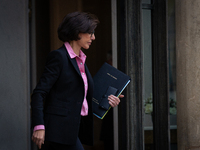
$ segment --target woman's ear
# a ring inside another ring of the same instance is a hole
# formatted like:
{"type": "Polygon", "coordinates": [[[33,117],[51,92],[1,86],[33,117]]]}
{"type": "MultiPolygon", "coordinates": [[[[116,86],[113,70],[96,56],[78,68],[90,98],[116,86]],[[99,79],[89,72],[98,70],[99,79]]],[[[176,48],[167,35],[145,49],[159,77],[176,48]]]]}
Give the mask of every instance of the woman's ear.
{"type": "Polygon", "coordinates": [[[79,41],[82,37],[82,33],[79,33],[78,35],[79,41]]]}

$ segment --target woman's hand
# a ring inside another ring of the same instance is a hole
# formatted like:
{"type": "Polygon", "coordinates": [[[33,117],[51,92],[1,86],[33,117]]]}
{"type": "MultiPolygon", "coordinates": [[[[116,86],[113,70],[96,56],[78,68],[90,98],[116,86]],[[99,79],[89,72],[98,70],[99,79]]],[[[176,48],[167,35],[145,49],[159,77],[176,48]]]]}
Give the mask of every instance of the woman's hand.
{"type": "Polygon", "coordinates": [[[114,96],[115,95],[110,95],[109,97],[108,95],[108,100],[110,105],[112,106],[110,107],[117,107],[115,106],[119,105],[120,101],[120,99],[118,99],[121,98],[125,97],[123,96],[125,95],[121,95],[120,94],[119,98],[118,97],[114,96]]]}
{"type": "Polygon", "coordinates": [[[44,145],[45,134],[45,130],[37,130],[33,132],[32,139],[33,142],[36,143],[36,144],[39,148],[40,150],[42,146],[43,143],[44,145]]]}

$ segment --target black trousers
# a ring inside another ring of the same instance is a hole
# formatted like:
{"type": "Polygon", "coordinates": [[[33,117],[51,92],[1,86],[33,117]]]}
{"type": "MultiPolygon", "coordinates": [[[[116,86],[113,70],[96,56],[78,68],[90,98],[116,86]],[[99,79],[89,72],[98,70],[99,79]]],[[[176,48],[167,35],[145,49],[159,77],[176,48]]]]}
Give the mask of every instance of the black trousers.
{"type": "Polygon", "coordinates": [[[42,145],[42,150],[84,150],[84,149],[78,137],[76,144],[74,145],[69,145],[61,144],[53,142],[47,141],[44,142],[44,145],[42,145]]]}

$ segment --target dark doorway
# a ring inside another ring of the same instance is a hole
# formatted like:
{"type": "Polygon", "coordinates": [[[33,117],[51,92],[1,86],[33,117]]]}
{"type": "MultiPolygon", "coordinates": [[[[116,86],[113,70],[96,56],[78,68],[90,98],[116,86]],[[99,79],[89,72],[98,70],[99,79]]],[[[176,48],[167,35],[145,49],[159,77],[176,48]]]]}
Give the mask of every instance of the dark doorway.
{"type": "MultiPolygon", "coordinates": [[[[37,0],[32,0],[32,4],[34,9],[32,16],[36,22],[31,22],[36,25],[32,32],[34,32],[35,36],[35,49],[31,50],[35,52],[35,59],[35,65],[31,68],[35,68],[34,72],[36,72],[36,81],[38,81],[43,71],[46,60],[47,54],[52,50],[59,48],[63,43],[58,40],[57,35],[57,29],[58,25],[66,14],[75,11],[79,11],[90,12],[96,15],[99,19],[100,23],[96,29],[95,34],[96,40],[92,44],[89,50],[82,50],[87,56],[86,63],[92,75],[93,76],[101,66],[104,62],[108,62],[112,65],[112,58],[111,25],[111,0],[95,0],[97,1],[89,0],[50,0],[52,1],[45,0],[41,1],[37,0]]],[[[106,134],[102,134],[102,120],[98,119],[99,118],[94,117],[94,140],[95,142],[93,147],[84,146],[86,150],[104,150],[104,143],[100,135],[104,135],[106,138],[106,134]]],[[[113,140],[113,133],[109,129],[113,127],[112,116],[112,110],[108,116],[109,124],[110,128],[105,128],[105,132],[109,133],[111,140],[113,140]]],[[[110,146],[113,146],[113,141],[112,141],[110,146]]],[[[31,149],[36,149],[35,147],[31,149]]]]}

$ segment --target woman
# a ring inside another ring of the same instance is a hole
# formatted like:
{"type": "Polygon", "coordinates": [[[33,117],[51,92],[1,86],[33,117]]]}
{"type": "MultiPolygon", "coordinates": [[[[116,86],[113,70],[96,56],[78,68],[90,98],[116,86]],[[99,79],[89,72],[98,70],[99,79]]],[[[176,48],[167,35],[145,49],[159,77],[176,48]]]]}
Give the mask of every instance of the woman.
{"type": "MultiPolygon", "coordinates": [[[[74,12],[67,15],[58,27],[58,36],[60,40],[64,42],[62,47],[49,53],[44,72],[32,94],[31,100],[32,114],[32,126],[34,129],[32,139],[40,149],[47,150],[83,150],[82,143],[92,145],[93,143],[93,124],[92,105],[93,83],[92,78],[85,63],[86,56],[81,50],[81,48],[88,49],[95,38],[94,31],[99,22],[96,16],[89,13],[79,12],[74,12]]],[[[109,104],[113,107],[117,106],[120,101],[115,95],[108,96],[109,104]]],[[[123,98],[123,95],[119,96],[123,98]]]]}

